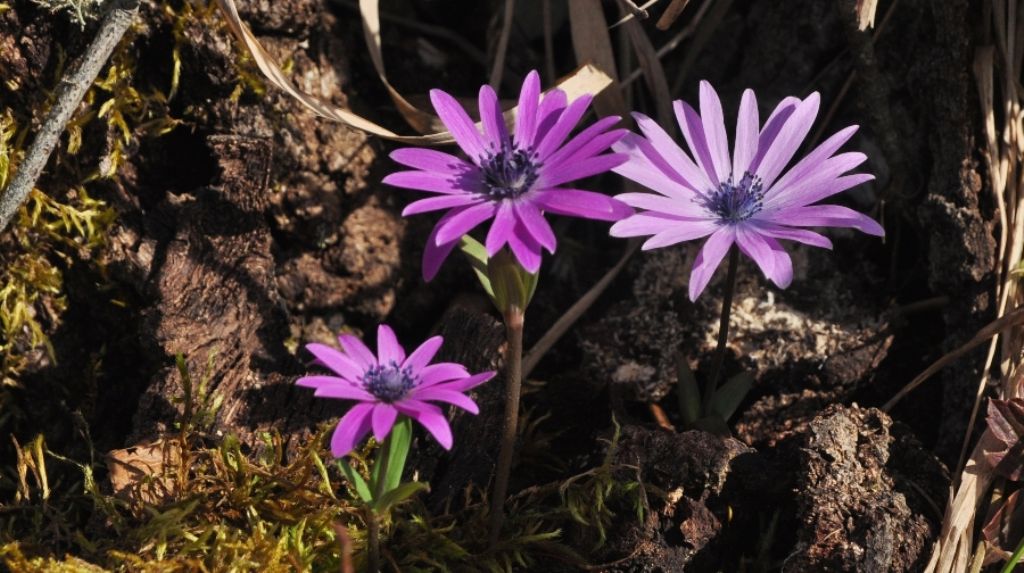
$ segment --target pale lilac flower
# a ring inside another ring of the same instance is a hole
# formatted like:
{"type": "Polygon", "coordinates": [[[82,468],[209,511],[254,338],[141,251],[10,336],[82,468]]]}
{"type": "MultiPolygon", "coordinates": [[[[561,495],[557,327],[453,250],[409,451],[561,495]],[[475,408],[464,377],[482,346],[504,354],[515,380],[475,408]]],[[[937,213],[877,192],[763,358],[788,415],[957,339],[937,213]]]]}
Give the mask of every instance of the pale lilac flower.
{"type": "Polygon", "coordinates": [[[700,114],[681,100],[674,102],[675,114],[691,154],[686,154],[656,122],[638,113],[633,114],[644,136],[628,134],[613,149],[629,154],[630,160],[612,170],[658,193],[625,193],[615,197],[643,211],[614,224],[610,233],[616,237],[652,236],[642,246],[646,250],[709,236],[692,267],[688,296],[694,301],[708,284],[716,268],[734,244],[760,267],[763,273],[777,285],[785,289],[792,281],[792,262],[779,240],[788,240],[831,249],[829,238],[801,227],[851,227],[872,235],[884,236],[884,229],[871,218],[845,207],[813,203],[875,178],[869,174],[845,174],[865,161],[866,155],[856,152],[834,154],[855,133],[857,125],[839,131],[784,172],[812,126],[820,104],[817,92],[804,99],[788,98],[781,102],[762,127],[759,123],[757,104],[752,90],[745,90],[740,104],[733,152],[730,156],[721,102],[708,82],[700,82],[700,114]]]}
{"type": "Polygon", "coordinates": [[[346,456],[371,431],[378,442],[383,441],[390,432],[399,415],[404,415],[422,424],[444,448],[450,449],[453,441],[451,430],[442,410],[430,401],[453,404],[475,415],[479,408],[464,392],[492,378],[496,372],[487,372],[471,375],[464,366],[454,363],[430,364],[444,341],[440,336],[431,337],[407,356],[390,327],[382,324],[378,329],[377,352],[376,356],[355,336],[343,334],[338,336],[343,352],[322,344],[310,343],[305,347],[316,359],[315,363],[331,369],[336,375],[308,375],[297,380],[298,385],[316,389],[315,396],[359,401],[340,420],[330,442],[334,457],[346,456]]]}
{"type": "Polygon", "coordinates": [[[430,95],[435,110],[469,161],[433,149],[405,148],[392,152],[391,159],[414,170],[397,172],[384,177],[385,184],[437,194],[414,202],[404,209],[403,216],[448,209],[428,238],[423,261],[424,278],[431,280],[462,236],[484,222],[493,219],[484,243],[490,257],[507,244],[521,265],[532,273],[540,268],[542,248],[553,254],[556,246],[555,234],[544,216],[544,212],[608,221],[616,221],[634,212],[629,207],[603,194],[572,188],[571,181],[602,173],[625,161],[626,155],[604,152],[627,131],[610,128],[619,121],[617,117],[605,117],[571,138],[567,137],[586,112],[593,97],[586,95],[568,103],[565,92],[553,88],[541,98],[539,75],[534,71],[527,76],[520,93],[515,130],[511,135],[506,128],[496,94],[489,86],[482,86],[478,95],[482,133],[455,99],[440,89],[431,90],[430,95]]]}

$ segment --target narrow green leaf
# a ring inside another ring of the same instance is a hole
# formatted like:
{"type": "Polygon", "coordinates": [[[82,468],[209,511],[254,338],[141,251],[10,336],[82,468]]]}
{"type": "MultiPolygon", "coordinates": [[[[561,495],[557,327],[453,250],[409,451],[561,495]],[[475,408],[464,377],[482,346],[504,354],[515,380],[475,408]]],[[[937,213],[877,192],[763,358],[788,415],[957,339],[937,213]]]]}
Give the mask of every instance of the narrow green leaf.
{"type": "Polygon", "coordinates": [[[752,387],[754,382],[754,377],[748,372],[744,371],[732,377],[717,390],[711,401],[711,408],[712,412],[720,416],[723,420],[727,420],[732,416],[752,387]]]}
{"type": "Polygon", "coordinates": [[[401,415],[399,419],[395,424],[387,439],[388,450],[387,454],[388,460],[384,486],[386,491],[390,491],[399,486],[412,440],[412,420],[401,415]]]}
{"type": "Polygon", "coordinates": [[[677,390],[680,414],[687,427],[692,427],[700,416],[701,393],[695,377],[685,356],[678,352],[676,356],[677,390]]]}
{"type": "Polygon", "coordinates": [[[355,469],[351,467],[345,459],[342,458],[335,461],[339,468],[348,480],[354,487],[358,496],[366,503],[372,503],[372,496],[370,488],[365,480],[355,469]]]}
{"type": "Polygon", "coordinates": [[[383,494],[379,499],[374,501],[372,505],[373,511],[379,515],[383,515],[389,512],[391,508],[409,499],[418,492],[428,490],[429,486],[425,483],[421,482],[408,482],[399,485],[383,494]]]}
{"type": "Polygon", "coordinates": [[[460,241],[460,249],[466,256],[470,263],[473,270],[485,291],[492,300],[496,297],[495,296],[488,273],[488,259],[485,246],[468,235],[464,235],[460,241]]]}

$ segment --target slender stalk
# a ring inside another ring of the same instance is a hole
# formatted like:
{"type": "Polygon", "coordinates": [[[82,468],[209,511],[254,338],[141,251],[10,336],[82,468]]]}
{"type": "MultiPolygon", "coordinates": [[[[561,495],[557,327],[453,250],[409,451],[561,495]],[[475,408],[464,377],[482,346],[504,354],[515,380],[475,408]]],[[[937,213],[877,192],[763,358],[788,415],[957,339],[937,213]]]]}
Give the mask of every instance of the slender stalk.
{"type": "Polygon", "coordinates": [[[1001,571],[1001,573],[1011,573],[1024,556],[1024,539],[1022,539],[1014,552],[1008,560],[1001,571]]]}
{"type": "Polygon", "coordinates": [[[499,538],[504,519],[503,507],[506,498],[517,432],[518,414],[522,380],[522,367],[524,310],[512,304],[505,316],[508,345],[506,359],[505,412],[503,422],[503,428],[490,507],[490,525],[489,540],[492,547],[496,544],[499,538]]]}
{"type": "Polygon", "coordinates": [[[730,317],[737,272],[739,250],[733,245],[730,249],[726,283],[723,298],[717,345],[712,374],[708,380],[702,400],[702,413],[705,417],[711,414],[711,406],[723,365],[726,352],[730,317]]]}
{"type": "MultiPolygon", "coordinates": [[[[378,573],[380,569],[380,520],[375,510],[368,508],[368,533],[369,569],[371,573],[378,573]]],[[[387,480],[388,464],[391,446],[391,435],[389,435],[378,450],[375,465],[377,473],[377,479],[374,485],[373,499],[375,503],[384,495],[387,480]]]]}

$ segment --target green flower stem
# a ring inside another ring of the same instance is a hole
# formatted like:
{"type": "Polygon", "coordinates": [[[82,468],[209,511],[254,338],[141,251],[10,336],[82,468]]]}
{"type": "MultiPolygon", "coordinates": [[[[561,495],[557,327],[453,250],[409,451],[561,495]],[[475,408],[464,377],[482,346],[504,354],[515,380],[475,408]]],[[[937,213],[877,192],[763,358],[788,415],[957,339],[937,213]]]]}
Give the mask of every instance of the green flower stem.
{"type": "Polygon", "coordinates": [[[505,396],[505,409],[499,454],[490,506],[490,523],[489,540],[492,548],[499,539],[504,519],[503,508],[507,493],[517,433],[518,416],[522,379],[523,334],[525,311],[513,303],[505,313],[504,319],[506,326],[508,344],[506,357],[505,396]]]}
{"type": "MultiPolygon", "coordinates": [[[[367,508],[369,568],[370,573],[378,573],[380,569],[380,517],[375,509],[367,508]]],[[[386,492],[388,467],[392,438],[394,431],[392,431],[378,449],[375,462],[375,468],[378,478],[373,485],[373,499],[376,503],[386,492]]]]}
{"type": "Polygon", "coordinates": [[[712,401],[717,389],[717,384],[720,377],[725,358],[731,312],[732,302],[735,287],[738,263],[738,249],[734,244],[730,249],[726,283],[723,298],[716,352],[712,373],[708,380],[702,400],[702,416],[708,416],[712,414],[711,409],[712,401]]]}
{"type": "Polygon", "coordinates": [[[1012,573],[1016,566],[1024,556],[1024,539],[1022,539],[1015,550],[1002,569],[1000,573],[1012,573]]]}

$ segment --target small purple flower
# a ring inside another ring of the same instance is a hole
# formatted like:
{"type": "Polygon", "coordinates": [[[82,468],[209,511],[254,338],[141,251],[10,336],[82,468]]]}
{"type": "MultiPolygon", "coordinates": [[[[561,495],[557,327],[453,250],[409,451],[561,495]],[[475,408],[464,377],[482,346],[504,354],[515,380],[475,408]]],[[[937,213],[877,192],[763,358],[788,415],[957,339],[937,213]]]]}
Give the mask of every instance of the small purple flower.
{"type": "Polygon", "coordinates": [[[436,112],[469,160],[431,149],[405,148],[392,152],[391,159],[414,170],[392,173],[382,180],[389,185],[437,194],[411,203],[403,211],[403,216],[448,209],[427,239],[422,270],[427,281],[433,278],[460,238],[485,221],[493,219],[484,244],[490,257],[507,244],[521,265],[532,274],[540,268],[542,248],[553,254],[557,238],[544,216],[545,212],[614,222],[634,212],[626,205],[602,194],[566,187],[572,181],[605,172],[626,160],[626,155],[604,152],[627,132],[622,129],[610,129],[620,118],[605,117],[565,142],[573,129],[586,112],[593,97],[587,95],[568,103],[565,92],[553,88],[541,98],[539,75],[534,71],[527,76],[521,91],[514,134],[508,134],[495,91],[485,84],[478,93],[482,133],[455,99],[437,88],[429,93],[436,112]]]}
{"type": "Polygon", "coordinates": [[[613,149],[629,154],[630,160],[612,170],[658,193],[623,193],[615,198],[644,211],[617,222],[610,231],[614,237],[650,236],[642,249],[652,249],[709,236],[694,263],[689,283],[689,298],[694,301],[708,284],[714,272],[733,244],[755,261],[766,276],[782,289],[792,282],[792,261],[778,240],[789,240],[824,248],[833,246],[826,236],[799,227],[851,227],[872,235],[884,236],[884,229],[871,218],[843,206],[812,204],[874,178],[871,174],[845,174],[865,161],[865,154],[854,152],[833,155],[858,130],[855,125],[839,131],[783,173],[807,135],[819,109],[818,92],[802,100],[790,97],[781,102],[762,127],[759,123],[758,110],[753,90],[745,90],[740,105],[733,153],[730,157],[721,102],[709,82],[700,82],[700,115],[683,101],[674,102],[675,114],[694,161],[651,119],[638,113],[633,114],[644,136],[628,134],[613,149]]]}
{"type": "Polygon", "coordinates": [[[495,371],[471,375],[464,366],[454,363],[430,364],[444,341],[440,336],[432,337],[407,356],[390,328],[382,323],[379,327],[376,357],[357,337],[343,334],[338,337],[344,353],[323,344],[310,343],[305,347],[316,359],[315,363],[331,369],[336,375],[311,375],[300,378],[296,384],[316,389],[315,396],[360,401],[340,419],[331,441],[332,454],[339,458],[348,454],[372,430],[377,441],[384,441],[400,414],[416,420],[428,430],[445,449],[452,447],[452,433],[442,410],[430,401],[452,404],[477,415],[478,405],[463,393],[492,378],[495,371]]]}

